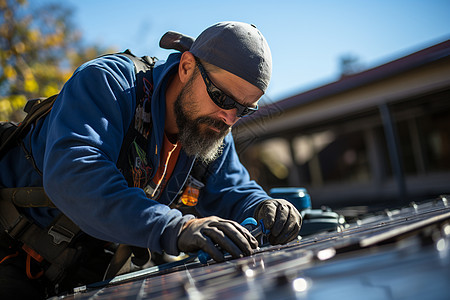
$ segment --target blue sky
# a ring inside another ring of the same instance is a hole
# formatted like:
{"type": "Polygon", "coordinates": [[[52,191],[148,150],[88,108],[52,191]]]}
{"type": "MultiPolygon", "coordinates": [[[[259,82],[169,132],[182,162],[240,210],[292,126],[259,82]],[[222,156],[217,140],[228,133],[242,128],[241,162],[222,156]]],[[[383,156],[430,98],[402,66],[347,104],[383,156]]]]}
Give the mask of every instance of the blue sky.
{"type": "Polygon", "coordinates": [[[272,79],[265,101],[277,101],[297,93],[337,80],[339,76],[339,58],[344,55],[351,55],[357,57],[361,66],[365,68],[373,67],[450,38],[450,0],[383,0],[375,1],[337,0],[257,1],[236,0],[219,1],[137,0],[133,1],[103,0],[70,0],[65,1],[75,9],[74,19],[87,42],[95,42],[105,46],[112,46],[119,50],[128,48],[137,54],[155,56],[164,60],[170,52],[159,48],[158,43],[161,36],[168,30],[178,31],[195,37],[205,28],[215,23],[226,20],[242,21],[255,24],[265,36],[271,48],[273,59],[273,70],[272,79]]]}

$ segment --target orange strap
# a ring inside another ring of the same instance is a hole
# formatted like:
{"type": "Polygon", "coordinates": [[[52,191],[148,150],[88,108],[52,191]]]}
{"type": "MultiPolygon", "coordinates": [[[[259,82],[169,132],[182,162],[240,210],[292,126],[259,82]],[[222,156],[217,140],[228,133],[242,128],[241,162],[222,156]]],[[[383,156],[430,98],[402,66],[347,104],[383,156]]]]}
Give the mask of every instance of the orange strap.
{"type": "MultiPolygon", "coordinates": [[[[44,271],[42,270],[36,274],[34,276],[31,272],[31,259],[32,257],[39,262],[43,261],[43,257],[27,246],[23,244],[23,250],[27,252],[26,267],[26,273],[28,278],[31,279],[37,279],[41,277],[44,273],[44,271]]],[[[0,264],[7,260],[11,258],[16,257],[20,254],[17,250],[16,253],[11,254],[4,257],[0,262],[0,264]]]]}
{"type": "Polygon", "coordinates": [[[19,254],[18,250],[16,253],[5,256],[0,262],[0,264],[7,260],[8,259],[15,257],[19,255],[19,254]]]}
{"type": "Polygon", "coordinates": [[[32,275],[31,272],[31,255],[29,254],[27,254],[26,265],[26,273],[28,278],[31,279],[37,279],[41,277],[44,273],[44,271],[42,270],[35,275],[32,275]]]}
{"type": "Polygon", "coordinates": [[[41,262],[44,260],[44,257],[43,257],[31,248],[25,244],[22,247],[22,248],[28,255],[29,256],[33,257],[36,261],[40,263],[41,262]]]}
{"type": "Polygon", "coordinates": [[[27,253],[26,266],[26,273],[28,278],[31,279],[37,279],[41,277],[44,273],[44,271],[42,270],[36,274],[34,276],[31,272],[31,258],[32,258],[38,262],[43,262],[44,258],[31,248],[25,244],[21,248],[27,253]]]}

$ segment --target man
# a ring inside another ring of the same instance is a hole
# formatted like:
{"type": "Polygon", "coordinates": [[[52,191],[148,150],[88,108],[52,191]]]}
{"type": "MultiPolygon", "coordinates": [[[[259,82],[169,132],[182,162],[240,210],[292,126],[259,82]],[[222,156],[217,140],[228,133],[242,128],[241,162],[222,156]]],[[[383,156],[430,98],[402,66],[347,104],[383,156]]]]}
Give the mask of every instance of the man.
{"type": "MultiPolygon", "coordinates": [[[[52,222],[61,211],[85,233],[100,240],[136,246],[175,255],[203,250],[218,262],[224,260],[224,251],[236,258],[251,254],[258,245],[256,239],[238,223],[250,216],[262,219],[266,228],[270,230],[269,241],[273,244],[285,243],[297,237],[302,222],[298,211],[288,201],[272,199],[251,179],[237,157],[230,129],[240,118],[257,110],[259,100],[268,86],[271,74],[271,54],[265,39],[253,25],[237,22],[223,22],[211,26],[200,34],[188,51],[172,53],[165,62],[157,61],[151,76],[144,78],[145,95],[142,103],[136,105],[137,85],[133,62],[129,57],[122,55],[106,55],[82,65],[65,85],[54,104],[51,113],[37,124],[23,141],[23,145],[10,151],[0,161],[0,185],[5,188],[41,186],[57,208],[20,208],[24,215],[43,228],[51,228],[52,222]],[[128,173],[117,166],[123,144],[130,127],[134,127],[145,140],[145,147],[133,140],[127,150],[133,149],[135,156],[127,159],[132,169],[128,173]],[[195,217],[171,208],[187,190],[194,193],[200,189],[196,210],[204,217],[195,217]],[[203,183],[188,175],[197,159],[207,165],[203,183]]],[[[6,282],[1,263],[0,268],[0,283],[6,282]]],[[[4,249],[1,254],[5,257],[16,250],[4,249]]]]}

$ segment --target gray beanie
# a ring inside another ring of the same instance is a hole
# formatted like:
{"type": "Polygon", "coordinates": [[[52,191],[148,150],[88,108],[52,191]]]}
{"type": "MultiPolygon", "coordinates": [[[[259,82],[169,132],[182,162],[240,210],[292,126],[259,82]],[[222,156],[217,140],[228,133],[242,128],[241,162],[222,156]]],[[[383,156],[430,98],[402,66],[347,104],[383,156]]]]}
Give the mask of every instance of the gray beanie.
{"type": "Polygon", "coordinates": [[[265,39],[259,30],[253,25],[240,22],[221,22],[210,27],[203,31],[197,38],[192,45],[189,51],[195,56],[205,61],[242,78],[265,92],[269,84],[272,70],[272,59],[270,49],[265,39]]]}
{"type": "Polygon", "coordinates": [[[189,51],[195,56],[205,61],[242,78],[265,92],[268,86],[270,80],[272,68],[272,61],[270,49],[265,39],[259,30],[253,25],[240,22],[221,22],[210,27],[205,30],[194,40],[193,38],[177,32],[170,31],[163,35],[160,41],[160,47],[167,49],[175,49],[182,52],[189,51]]]}

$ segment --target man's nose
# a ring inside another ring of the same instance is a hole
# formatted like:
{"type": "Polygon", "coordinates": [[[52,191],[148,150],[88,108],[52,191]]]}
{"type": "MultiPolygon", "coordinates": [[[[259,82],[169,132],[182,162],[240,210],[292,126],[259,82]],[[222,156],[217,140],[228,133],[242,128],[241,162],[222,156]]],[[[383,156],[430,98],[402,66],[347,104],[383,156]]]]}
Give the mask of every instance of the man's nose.
{"type": "Polygon", "coordinates": [[[235,108],[227,110],[224,109],[221,109],[220,114],[220,116],[223,122],[230,126],[234,125],[239,119],[239,117],[237,117],[237,109],[235,108]]]}

